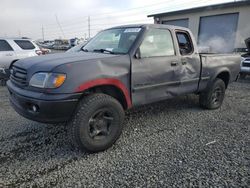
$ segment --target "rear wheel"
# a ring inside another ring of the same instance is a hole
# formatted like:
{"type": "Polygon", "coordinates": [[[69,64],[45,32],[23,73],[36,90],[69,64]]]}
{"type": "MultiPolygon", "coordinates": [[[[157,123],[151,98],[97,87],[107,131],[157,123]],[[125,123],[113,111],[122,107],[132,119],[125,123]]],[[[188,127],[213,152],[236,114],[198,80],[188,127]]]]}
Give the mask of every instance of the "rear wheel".
{"type": "Polygon", "coordinates": [[[103,94],[95,94],[84,97],[80,102],[76,113],[71,120],[68,125],[68,131],[69,137],[74,146],[75,147],[81,150],[86,150],[92,152],[96,152],[104,150],[112,146],[119,137],[122,131],[123,126],[124,112],[122,107],[120,103],[114,98],[110,96],[103,94]]]}
{"type": "Polygon", "coordinates": [[[225,84],[223,80],[217,78],[211,85],[208,90],[200,94],[200,106],[207,109],[218,109],[222,104],[224,99],[225,93],[225,84]]]}

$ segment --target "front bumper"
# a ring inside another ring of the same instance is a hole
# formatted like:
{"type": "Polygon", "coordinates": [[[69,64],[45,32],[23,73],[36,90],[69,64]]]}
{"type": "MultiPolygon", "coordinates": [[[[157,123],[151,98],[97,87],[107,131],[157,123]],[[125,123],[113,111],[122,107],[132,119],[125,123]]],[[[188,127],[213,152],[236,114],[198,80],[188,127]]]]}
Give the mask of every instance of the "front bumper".
{"type": "Polygon", "coordinates": [[[250,67],[241,67],[240,73],[241,71],[241,73],[250,74],[250,67]]]}
{"type": "Polygon", "coordinates": [[[81,95],[80,93],[70,94],[49,94],[41,93],[30,91],[25,90],[15,86],[11,81],[7,81],[7,85],[10,95],[10,101],[12,105],[16,112],[17,112],[24,117],[28,118],[28,119],[40,122],[47,123],[56,123],[65,122],[70,119],[75,110],[81,95]]]}

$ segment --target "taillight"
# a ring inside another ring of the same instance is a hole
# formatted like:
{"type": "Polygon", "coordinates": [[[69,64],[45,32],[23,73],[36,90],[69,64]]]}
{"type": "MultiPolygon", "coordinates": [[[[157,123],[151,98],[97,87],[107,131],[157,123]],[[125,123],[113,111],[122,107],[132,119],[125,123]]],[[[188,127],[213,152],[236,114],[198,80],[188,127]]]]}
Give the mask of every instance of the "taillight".
{"type": "Polygon", "coordinates": [[[37,50],[35,51],[37,55],[42,55],[43,54],[41,50],[37,50]]]}

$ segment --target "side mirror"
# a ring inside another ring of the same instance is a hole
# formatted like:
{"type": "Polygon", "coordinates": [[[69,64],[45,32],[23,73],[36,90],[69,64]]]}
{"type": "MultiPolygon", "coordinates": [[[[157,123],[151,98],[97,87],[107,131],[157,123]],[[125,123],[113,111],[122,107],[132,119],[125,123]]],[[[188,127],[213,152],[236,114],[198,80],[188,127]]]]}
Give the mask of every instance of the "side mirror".
{"type": "Polygon", "coordinates": [[[141,59],[141,55],[139,47],[136,51],[136,52],[134,56],[136,59],[141,59]]]}
{"type": "Polygon", "coordinates": [[[186,54],[186,49],[182,48],[180,48],[180,54],[182,55],[186,55],[187,53],[186,54]]]}

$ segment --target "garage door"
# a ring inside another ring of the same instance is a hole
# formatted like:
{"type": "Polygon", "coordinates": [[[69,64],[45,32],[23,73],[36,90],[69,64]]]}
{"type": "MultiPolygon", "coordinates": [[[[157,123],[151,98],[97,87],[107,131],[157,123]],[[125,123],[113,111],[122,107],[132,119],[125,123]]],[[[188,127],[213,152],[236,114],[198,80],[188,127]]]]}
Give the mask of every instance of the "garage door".
{"type": "Polygon", "coordinates": [[[234,48],[236,32],[237,28],[238,20],[238,13],[235,13],[231,14],[226,14],[213,16],[203,17],[200,18],[199,39],[198,45],[202,46],[206,46],[210,47],[211,52],[216,52],[223,53],[232,52],[234,48]]]}
{"type": "Polygon", "coordinates": [[[174,20],[162,21],[162,24],[171,25],[179,26],[188,28],[188,19],[177,19],[179,20],[174,20]]]}

